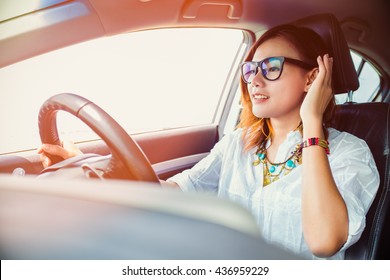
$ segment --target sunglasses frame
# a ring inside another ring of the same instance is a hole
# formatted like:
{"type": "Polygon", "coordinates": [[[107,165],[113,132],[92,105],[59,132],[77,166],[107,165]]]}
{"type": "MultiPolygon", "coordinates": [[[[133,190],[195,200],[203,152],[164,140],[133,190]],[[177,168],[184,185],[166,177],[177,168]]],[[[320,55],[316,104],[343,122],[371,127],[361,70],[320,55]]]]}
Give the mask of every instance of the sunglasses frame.
{"type": "Polygon", "coordinates": [[[241,76],[243,81],[247,84],[251,84],[251,82],[247,81],[244,77],[244,73],[243,69],[244,65],[250,63],[255,65],[256,72],[254,76],[256,76],[259,72],[258,68],[261,68],[262,70],[260,71],[262,75],[266,80],[273,81],[279,79],[283,71],[284,63],[284,62],[288,62],[301,67],[305,69],[310,70],[316,67],[315,65],[312,65],[303,61],[295,59],[282,56],[278,56],[274,57],[268,57],[260,61],[246,61],[241,64],[241,76]],[[261,67],[262,63],[270,59],[278,59],[281,63],[281,69],[279,75],[274,79],[269,79],[264,72],[262,68],[261,67]]]}

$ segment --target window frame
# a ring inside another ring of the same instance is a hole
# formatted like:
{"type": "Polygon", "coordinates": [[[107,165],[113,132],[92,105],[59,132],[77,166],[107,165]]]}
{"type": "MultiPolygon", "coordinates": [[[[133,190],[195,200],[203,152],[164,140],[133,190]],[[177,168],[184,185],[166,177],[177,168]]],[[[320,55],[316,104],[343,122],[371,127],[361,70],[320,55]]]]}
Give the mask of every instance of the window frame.
{"type": "MultiPolygon", "coordinates": [[[[375,71],[378,76],[379,80],[379,84],[378,85],[371,94],[368,99],[363,102],[359,102],[357,103],[373,102],[384,102],[384,97],[383,99],[384,90],[383,92],[384,87],[385,79],[384,81],[383,75],[384,71],[373,61],[370,59],[365,55],[357,50],[353,48],[350,48],[351,56],[353,52],[356,56],[359,56],[360,60],[360,62],[356,70],[358,78],[360,78],[363,70],[366,65],[368,65],[375,71]]],[[[355,91],[351,91],[347,93],[344,94],[346,94],[346,98],[344,102],[345,103],[356,103],[354,99],[354,94],[355,94],[357,90],[355,91]]],[[[344,103],[340,103],[338,104],[342,104],[344,103]]]]}

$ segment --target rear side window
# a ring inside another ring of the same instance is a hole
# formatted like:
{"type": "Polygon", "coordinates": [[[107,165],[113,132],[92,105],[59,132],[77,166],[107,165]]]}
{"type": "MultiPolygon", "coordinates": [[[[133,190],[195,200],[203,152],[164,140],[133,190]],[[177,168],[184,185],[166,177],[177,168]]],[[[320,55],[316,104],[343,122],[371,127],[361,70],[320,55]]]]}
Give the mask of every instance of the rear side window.
{"type": "MultiPolygon", "coordinates": [[[[10,152],[37,147],[40,143],[37,122],[39,108],[46,99],[55,94],[66,92],[78,94],[94,102],[105,110],[130,133],[135,132],[207,124],[216,122],[218,109],[224,103],[225,89],[229,87],[228,77],[238,66],[237,54],[242,51],[244,36],[241,30],[213,29],[186,29],[182,28],[147,31],[119,35],[86,42],[49,53],[0,69],[0,103],[5,105],[0,112],[2,137],[0,148],[0,153],[10,152]]],[[[58,115],[58,126],[61,138],[76,141],[85,141],[97,138],[81,122],[68,114],[58,115]]]]}
{"type": "Polygon", "coordinates": [[[374,101],[374,100],[378,94],[380,87],[380,77],[378,71],[366,60],[361,56],[353,51],[351,53],[354,65],[359,77],[359,82],[360,86],[351,96],[353,100],[349,100],[348,93],[336,95],[336,103],[341,104],[347,102],[352,102],[361,103],[374,101]]]}

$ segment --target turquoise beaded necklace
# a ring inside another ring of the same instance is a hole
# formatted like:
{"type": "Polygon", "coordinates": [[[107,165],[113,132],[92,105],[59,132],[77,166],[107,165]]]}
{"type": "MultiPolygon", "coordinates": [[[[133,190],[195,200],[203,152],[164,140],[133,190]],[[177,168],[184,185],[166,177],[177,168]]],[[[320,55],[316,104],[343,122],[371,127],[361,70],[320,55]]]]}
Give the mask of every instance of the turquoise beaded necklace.
{"type": "Polygon", "coordinates": [[[287,158],[284,162],[277,163],[273,163],[268,160],[266,150],[264,147],[260,147],[256,152],[257,158],[253,163],[254,167],[262,163],[263,165],[263,187],[267,186],[273,182],[277,181],[282,175],[284,176],[288,174],[297,166],[301,164],[302,160],[302,150],[301,145],[297,145],[295,149],[291,154],[291,156],[287,158]]]}

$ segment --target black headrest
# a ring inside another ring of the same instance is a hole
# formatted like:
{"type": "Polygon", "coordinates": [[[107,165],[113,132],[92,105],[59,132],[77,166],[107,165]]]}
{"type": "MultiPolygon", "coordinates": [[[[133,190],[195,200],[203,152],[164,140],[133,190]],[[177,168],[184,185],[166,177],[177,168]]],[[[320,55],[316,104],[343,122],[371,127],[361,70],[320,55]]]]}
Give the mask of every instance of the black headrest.
{"type": "Polygon", "coordinates": [[[354,66],[348,45],[346,41],[340,25],[336,17],[331,14],[320,14],[301,19],[293,23],[294,25],[311,29],[321,36],[334,60],[333,71],[333,82],[335,93],[345,93],[351,90],[354,91],[358,89],[359,85],[358,77],[354,66]]]}

